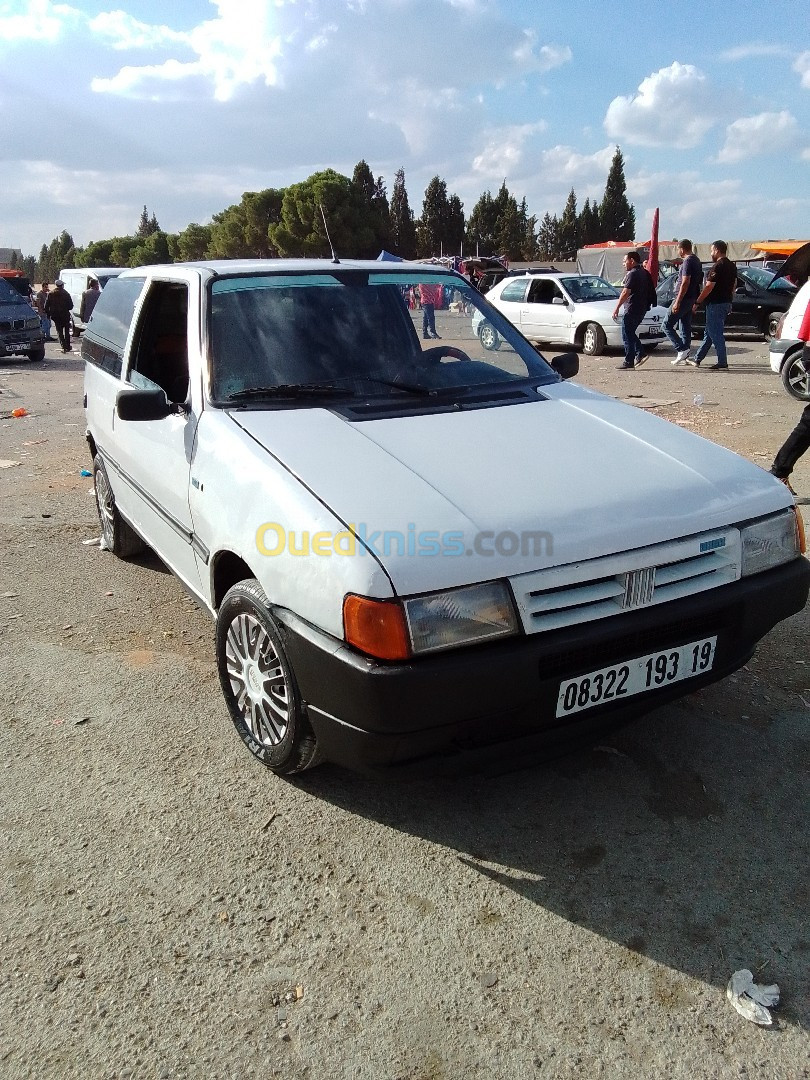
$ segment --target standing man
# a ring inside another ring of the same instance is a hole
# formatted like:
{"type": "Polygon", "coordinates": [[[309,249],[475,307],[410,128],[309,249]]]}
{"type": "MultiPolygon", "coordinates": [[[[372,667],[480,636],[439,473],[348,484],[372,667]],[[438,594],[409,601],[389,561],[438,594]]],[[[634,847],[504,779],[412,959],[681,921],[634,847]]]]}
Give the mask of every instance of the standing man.
{"type": "MultiPolygon", "coordinates": [[[[792,494],[796,494],[789,481],[790,475],[797,461],[810,447],[810,403],[805,407],[797,424],[777,453],[770,471],[786,485],[792,494]]],[[[810,303],[808,303],[798,334],[799,340],[804,341],[803,362],[806,370],[810,372],[810,303]]]]}
{"type": "Polygon", "coordinates": [[[51,318],[56,327],[63,354],[71,352],[70,312],[73,307],[73,302],[71,297],[64,287],[64,283],[58,279],[55,284],[55,291],[49,294],[45,306],[46,312],[51,318]]]}
{"type": "Polygon", "coordinates": [[[647,361],[647,355],[643,353],[643,347],[637,335],[637,330],[648,309],[650,275],[642,268],[639,252],[634,250],[627,253],[623,260],[626,272],[622,289],[613,313],[613,318],[618,320],[620,309],[624,308],[622,315],[622,338],[624,346],[625,360],[618,370],[629,370],[640,366],[647,361]]]}
{"type": "Polygon", "coordinates": [[[676,358],[670,362],[674,366],[685,362],[690,357],[691,328],[693,307],[701,290],[703,273],[700,261],[694,253],[691,240],[685,238],[679,242],[678,250],[681,260],[676,287],[676,292],[664,324],[664,333],[676,350],[676,358]]]}
{"type": "Polygon", "coordinates": [[[80,320],[85,324],[89,321],[96,303],[100,294],[100,286],[97,279],[91,278],[89,282],[89,288],[82,293],[80,308],[80,320]]]}
{"type": "Polygon", "coordinates": [[[686,359],[691,366],[699,366],[713,344],[717,355],[717,363],[711,366],[709,370],[728,370],[727,355],[724,333],[724,325],[731,308],[736,282],[736,265],[726,257],[727,245],[723,240],[716,240],[711,247],[711,257],[713,264],[706,276],[706,282],[693,307],[693,312],[701,303],[705,303],[705,330],[704,337],[694,359],[686,359]]]}
{"type": "Polygon", "coordinates": [[[422,327],[423,339],[431,338],[440,339],[435,326],[435,310],[437,306],[441,307],[443,296],[443,288],[440,283],[432,284],[420,283],[418,290],[423,314],[422,327]]]}
{"type": "Polygon", "coordinates": [[[41,327],[46,340],[52,340],[51,335],[51,320],[46,311],[46,302],[50,294],[48,281],[43,281],[40,289],[35,295],[35,302],[37,311],[40,317],[41,327]]]}

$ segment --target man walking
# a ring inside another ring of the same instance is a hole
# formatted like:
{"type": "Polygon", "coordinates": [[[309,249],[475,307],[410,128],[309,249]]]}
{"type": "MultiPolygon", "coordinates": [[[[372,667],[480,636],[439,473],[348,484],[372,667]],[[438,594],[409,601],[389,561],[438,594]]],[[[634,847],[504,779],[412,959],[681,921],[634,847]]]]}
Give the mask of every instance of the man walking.
{"type": "Polygon", "coordinates": [[[71,352],[70,312],[73,307],[73,301],[70,295],[66,290],[62,281],[58,280],[55,284],[55,291],[49,294],[45,304],[45,309],[56,327],[63,354],[71,352]]]}
{"type": "Polygon", "coordinates": [[[674,366],[684,363],[690,355],[691,329],[693,307],[701,290],[703,273],[700,261],[694,253],[691,239],[682,239],[679,243],[678,250],[681,260],[676,286],[676,292],[663,327],[666,336],[676,350],[676,358],[670,362],[674,366]]]}
{"type": "Polygon", "coordinates": [[[634,250],[627,253],[623,260],[626,272],[622,289],[613,313],[613,318],[617,320],[622,309],[622,339],[624,346],[625,360],[618,370],[630,370],[640,366],[646,362],[647,356],[643,352],[643,347],[637,335],[637,331],[649,307],[650,275],[642,268],[639,252],[634,250]]]}
{"type": "Polygon", "coordinates": [[[85,324],[89,321],[96,303],[100,295],[100,286],[97,279],[91,278],[89,282],[89,286],[87,290],[83,291],[80,306],[80,320],[85,324]]]}
{"type": "Polygon", "coordinates": [[[435,327],[435,307],[441,307],[443,296],[443,288],[440,283],[434,284],[420,283],[418,290],[423,314],[422,328],[423,338],[427,339],[431,338],[440,339],[435,327]]]}
{"type": "Polygon", "coordinates": [[[724,325],[731,308],[736,282],[736,265],[726,257],[727,245],[723,240],[716,240],[711,247],[711,256],[713,264],[706,276],[706,281],[693,307],[693,312],[701,303],[705,303],[705,330],[704,337],[694,359],[686,359],[693,366],[699,366],[713,344],[717,355],[717,362],[708,370],[723,371],[728,370],[727,355],[724,333],[724,325]]]}
{"type": "Polygon", "coordinates": [[[46,312],[46,303],[50,293],[48,281],[42,282],[40,290],[36,292],[35,297],[36,310],[40,317],[41,327],[46,340],[52,340],[51,335],[51,320],[49,316],[46,312]]]}

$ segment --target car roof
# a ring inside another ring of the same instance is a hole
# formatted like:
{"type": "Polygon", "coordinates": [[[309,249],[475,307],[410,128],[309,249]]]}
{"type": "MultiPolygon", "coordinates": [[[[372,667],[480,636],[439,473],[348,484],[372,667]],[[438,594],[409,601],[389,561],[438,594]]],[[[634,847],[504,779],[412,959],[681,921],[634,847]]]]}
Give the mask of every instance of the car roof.
{"type": "Polygon", "coordinates": [[[236,260],[207,260],[149,265],[127,270],[121,276],[140,276],[144,274],[167,273],[181,269],[207,271],[211,276],[240,275],[263,273],[331,273],[342,270],[361,270],[369,272],[403,274],[412,277],[415,270],[445,275],[452,278],[460,277],[455,271],[440,265],[411,261],[396,262],[373,260],[285,259],[258,259],[250,260],[240,259],[236,260]]]}

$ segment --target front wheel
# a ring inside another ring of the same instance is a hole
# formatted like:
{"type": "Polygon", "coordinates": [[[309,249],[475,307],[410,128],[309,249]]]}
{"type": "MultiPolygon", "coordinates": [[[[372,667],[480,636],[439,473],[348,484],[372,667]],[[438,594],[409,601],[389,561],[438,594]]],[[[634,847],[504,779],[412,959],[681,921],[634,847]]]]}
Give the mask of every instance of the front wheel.
{"type": "Polygon", "coordinates": [[[769,341],[775,339],[779,333],[779,325],[782,314],[781,312],[775,312],[770,314],[766,321],[766,325],[764,329],[764,338],[769,341]]]}
{"type": "Polygon", "coordinates": [[[803,349],[788,357],[781,369],[781,377],[784,388],[795,399],[806,402],[810,400],[810,373],[805,365],[803,349]]]}
{"type": "Polygon", "coordinates": [[[231,718],[242,740],[256,758],[278,775],[291,775],[316,765],[320,761],[316,739],[302,705],[291,665],[287,658],[278,628],[270,612],[267,597],[256,579],[247,579],[236,584],[227,593],[218,612],[216,627],[216,654],[220,683],[231,718]]]}
{"type": "Polygon", "coordinates": [[[143,540],[121,516],[117,509],[114,496],[105,467],[99,455],[95,454],[93,461],[94,490],[98,515],[105,547],[118,557],[124,559],[129,558],[140,553],[145,547],[143,540]]]}
{"type": "Polygon", "coordinates": [[[45,358],[45,346],[43,345],[30,349],[28,355],[31,362],[42,362],[45,358]]]}
{"type": "Polygon", "coordinates": [[[478,331],[478,335],[482,345],[487,351],[499,351],[501,344],[501,339],[497,331],[490,323],[485,321],[481,325],[478,331]]]}
{"type": "Polygon", "coordinates": [[[604,350],[606,346],[606,336],[602,327],[598,323],[591,322],[585,325],[583,336],[583,352],[587,355],[600,355],[604,350]]]}

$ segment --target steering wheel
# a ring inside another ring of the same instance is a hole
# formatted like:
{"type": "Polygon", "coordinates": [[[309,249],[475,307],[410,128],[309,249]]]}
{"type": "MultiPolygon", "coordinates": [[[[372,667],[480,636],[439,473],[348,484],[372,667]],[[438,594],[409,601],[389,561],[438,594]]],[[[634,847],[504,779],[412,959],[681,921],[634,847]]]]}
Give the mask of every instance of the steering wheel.
{"type": "Polygon", "coordinates": [[[442,345],[433,347],[423,351],[420,358],[422,362],[439,362],[441,357],[446,355],[461,361],[471,362],[471,358],[462,350],[456,347],[449,345],[442,345]]]}

